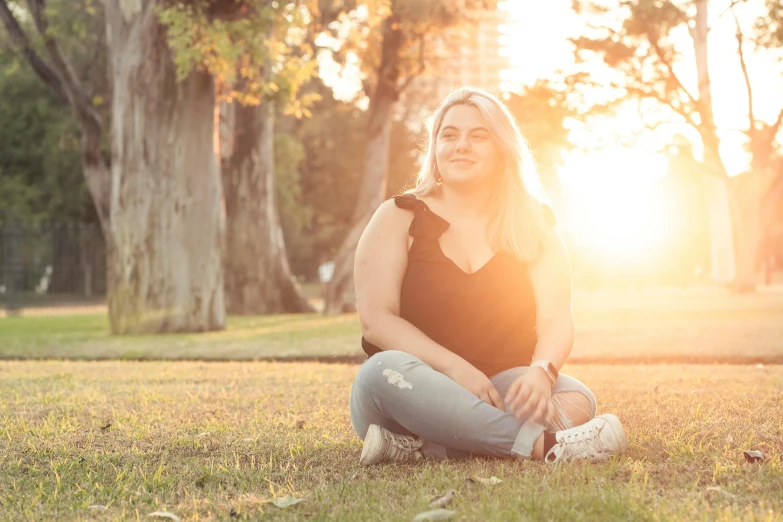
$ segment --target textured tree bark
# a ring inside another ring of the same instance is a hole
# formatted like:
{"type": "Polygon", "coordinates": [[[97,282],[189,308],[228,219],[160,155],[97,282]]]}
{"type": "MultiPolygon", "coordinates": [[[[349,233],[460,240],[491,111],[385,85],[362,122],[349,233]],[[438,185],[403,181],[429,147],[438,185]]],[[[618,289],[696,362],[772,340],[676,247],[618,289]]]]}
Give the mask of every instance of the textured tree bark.
{"type": "Polygon", "coordinates": [[[711,85],[708,67],[708,4],[706,0],[695,0],[696,10],[695,25],[692,31],[696,61],[699,94],[698,109],[701,120],[699,130],[704,146],[704,162],[708,171],[706,182],[709,215],[711,272],[714,283],[730,284],[736,277],[736,250],[730,201],[731,193],[726,172],[719,154],[719,139],[715,128],[711,92],[711,85]]]}
{"type": "Polygon", "coordinates": [[[157,2],[150,0],[107,0],[105,4],[107,36],[110,52],[110,72],[113,86],[111,147],[112,151],[111,234],[114,246],[108,264],[110,325],[112,333],[152,333],[218,330],[225,327],[222,258],[223,223],[222,194],[214,141],[214,87],[212,79],[206,74],[194,72],[181,82],[177,82],[174,66],[162,28],[154,11],[157,2]]]}
{"type": "Polygon", "coordinates": [[[388,177],[388,173],[392,110],[399,96],[398,83],[400,75],[400,52],[403,42],[403,35],[397,28],[397,20],[391,16],[385,20],[381,61],[376,88],[372,95],[369,109],[368,138],[365,152],[364,173],[358,199],[354,211],[349,231],[339,249],[335,261],[335,269],[332,279],[326,288],[324,310],[328,315],[355,310],[355,293],[353,289],[353,264],[355,251],[361,234],[385,196],[388,177]]]}
{"type": "Polygon", "coordinates": [[[736,238],[736,272],[731,288],[736,292],[751,292],[756,290],[757,280],[756,260],[762,236],[762,211],[763,189],[762,178],[754,172],[749,172],[740,175],[731,180],[736,238]]]}
{"type": "Polygon", "coordinates": [[[302,294],[290,270],[277,208],[274,178],[274,109],[268,102],[256,107],[233,104],[222,104],[224,115],[221,127],[221,167],[227,222],[224,265],[226,305],[229,313],[247,315],[294,312],[310,312],[314,310],[302,294]]]}

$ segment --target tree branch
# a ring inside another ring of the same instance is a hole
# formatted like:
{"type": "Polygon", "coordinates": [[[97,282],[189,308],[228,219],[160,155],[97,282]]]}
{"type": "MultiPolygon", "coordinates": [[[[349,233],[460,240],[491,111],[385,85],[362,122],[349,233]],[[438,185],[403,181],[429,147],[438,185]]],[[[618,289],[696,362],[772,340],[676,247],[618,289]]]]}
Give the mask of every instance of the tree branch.
{"type": "Polygon", "coordinates": [[[418,71],[410,75],[403,83],[399,88],[398,91],[400,93],[404,92],[413,80],[417,77],[423,73],[426,68],[425,51],[425,38],[423,34],[419,36],[419,64],[418,71]]]}
{"type": "Polygon", "coordinates": [[[753,102],[753,93],[746,62],[744,58],[743,43],[743,35],[738,18],[732,4],[732,9],[731,10],[735,20],[737,30],[736,35],[738,46],[738,53],[741,67],[745,82],[748,99],[748,113],[749,121],[748,134],[752,140],[756,130],[753,102]]]}
{"type": "Polygon", "coordinates": [[[698,102],[690,92],[686,88],[674,71],[672,62],[664,54],[657,41],[649,31],[647,34],[648,40],[655,51],[657,56],[666,67],[670,75],[675,81],[677,85],[688,97],[694,105],[698,106],[698,102]]]}
{"type": "MultiPolygon", "coordinates": [[[[44,39],[44,44],[56,73],[73,108],[77,113],[77,117],[83,118],[93,116],[89,114],[92,107],[86,94],[75,72],[70,64],[61,53],[58,43],[49,35],[49,24],[44,12],[45,8],[44,0],[26,0],[38,31],[44,39]]],[[[97,112],[93,115],[97,118],[97,112]]]]}
{"type": "MultiPolygon", "coordinates": [[[[75,71],[70,63],[62,53],[57,42],[50,34],[48,21],[45,11],[45,0],[26,0],[38,32],[44,38],[44,44],[63,91],[81,129],[82,153],[82,163],[86,180],[102,227],[107,238],[110,214],[111,178],[101,152],[102,123],[98,112],[92,104],[75,71]]],[[[6,0],[0,0],[4,4],[6,0]]]]}
{"type": "MultiPolygon", "coordinates": [[[[652,89],[648,89],[638,86],[621,85],[613,82],[605,83],[601,83],[585,79],[581,79],[576,83],[580,84],[603,89],[608,88],[623,90],[627,93],[642,98],[648,98],[653,99],[670,108],[684,119],[686,123],[698,130],[698,125],[693,121],[692,116],[684,107],[675,105],[672,100],[668,100],[665,96],[652,89]]],[[[621,101],[619,98],[608,103],[612,104],[621,101]]]]}
{"type": "Polygon", "coordinates": [[[2,18],[7,31],[10,37],[12,44],[23,56],[43,83],[49,87],[57,99],[64,104],[68,104],[68,99],[65,93],[62,85],[57,75],[52,69],[33,49],[27,36],[21,28],[7,4],[7,0],[0,0],[0,18],[2,18]]]}
{"type": "MultiPolygon", "coordinates": [[[[748,0],[732,0],[731,4],[727,7],[720,13],[719,14],[715,20],[715,24],[721,18],[729,11],[733,11],[733,8],[737,5],[741,3],[744,3],[748,0]]],[[[707,33],[711,32],[712,27],[708,27],[707,29],[707,33]]]]}
{"type": "Polygon", "coordinates": [[[653,90],[649,90],[636,87],[621,87],[630,93],[642,97],[654,99],[660,103],[667,106],[684,118],[687,123],[698,130],[699,126],[694,122],[690,113],[686,111],[684,107],[675,105],[672,101],[667,99],[661,94],[653,90]]]}
{"type": "Polygon", "coordinates": [[[771,134],[774,140],[774,137],[777,133],[783,123],[783,110],[782,108],[777,118],[775,123],[770,127],[771,134]]]}

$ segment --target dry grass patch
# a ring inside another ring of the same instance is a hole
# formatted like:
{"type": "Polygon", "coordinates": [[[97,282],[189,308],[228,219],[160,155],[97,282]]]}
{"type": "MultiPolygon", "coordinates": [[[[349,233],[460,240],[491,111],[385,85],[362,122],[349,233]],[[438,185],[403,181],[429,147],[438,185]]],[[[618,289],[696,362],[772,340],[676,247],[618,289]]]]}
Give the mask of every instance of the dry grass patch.
{"type": "Polygon", "coordinates": [[[411,520],[416,513],[427,510],[430,498],[455,488],[455,520],[730,520],[783,520],[783,366],[568,366],[565,371],[583,380],[597,394],[600,411],[617,413],[627,427],[632,444],[627,458],[598,465],[547,466],[542,463],[487,459],[359,468],[360,445],[348,418],[349,391],[357,366],[309,363],[87,362],[0,362],[0,520],[102,520],[141,519],[153,511],[169,511],[187,520],[411,520]],[[768,458],[762,465],[745,465],[742,452],[747,449],[761,449],[768,458]],[[504,481],[496,486],[467,487],[464,478],[497,476],[504,481]],[[306,498],[300,504],[281,510],[267,501],[287,495],[306,498]],[[93,505],[107,506],[105,512],[88,508],[93,505]]]}

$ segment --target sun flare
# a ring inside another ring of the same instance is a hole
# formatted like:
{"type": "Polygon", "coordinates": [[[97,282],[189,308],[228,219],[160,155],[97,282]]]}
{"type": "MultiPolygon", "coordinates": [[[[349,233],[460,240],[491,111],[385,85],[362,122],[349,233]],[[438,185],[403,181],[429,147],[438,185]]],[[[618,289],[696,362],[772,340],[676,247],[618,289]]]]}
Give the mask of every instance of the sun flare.
{"type": "Polygon", "coordinates": [[[670,220],[666,208],[666,198],[661,194],[660,183],[667,171],[667,158],[661,155],[650,151],[617,147],[588,154],[576,153],[559,171],[559,177],[564,186],[568,218],[568,227],[573,240],[581,247],[613,259],[631,261],[649,256],[655,248],[659,246],[670,230],[670,220]]]}

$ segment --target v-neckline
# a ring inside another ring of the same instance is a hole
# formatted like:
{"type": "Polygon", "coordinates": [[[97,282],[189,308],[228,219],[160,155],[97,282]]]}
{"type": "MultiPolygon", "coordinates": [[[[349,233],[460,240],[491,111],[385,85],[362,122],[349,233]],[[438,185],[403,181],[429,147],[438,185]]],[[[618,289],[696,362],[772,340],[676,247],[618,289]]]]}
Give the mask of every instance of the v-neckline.
{"type": "MultiPolygon", "coordinates": [[[[466,276],[471,276],[476,274],[484,269],[488,265],[498,256],[498,252],[494,252],[491,257],[484,262],[481,266],[472,272],[468,272],[464,270],[451,258],[443,251],[440,241],[441,236],[437,236],[436,241],[438,246],[438,250],[442,256],[444,258],[456,269],[462,274],[466,276]]],[[[433,216],[441,220],[450,227],[451,223],[438,214],[432,211],[432,209],[423,200],[416,198],[423,206],[426,211],[433,216]]]]}

